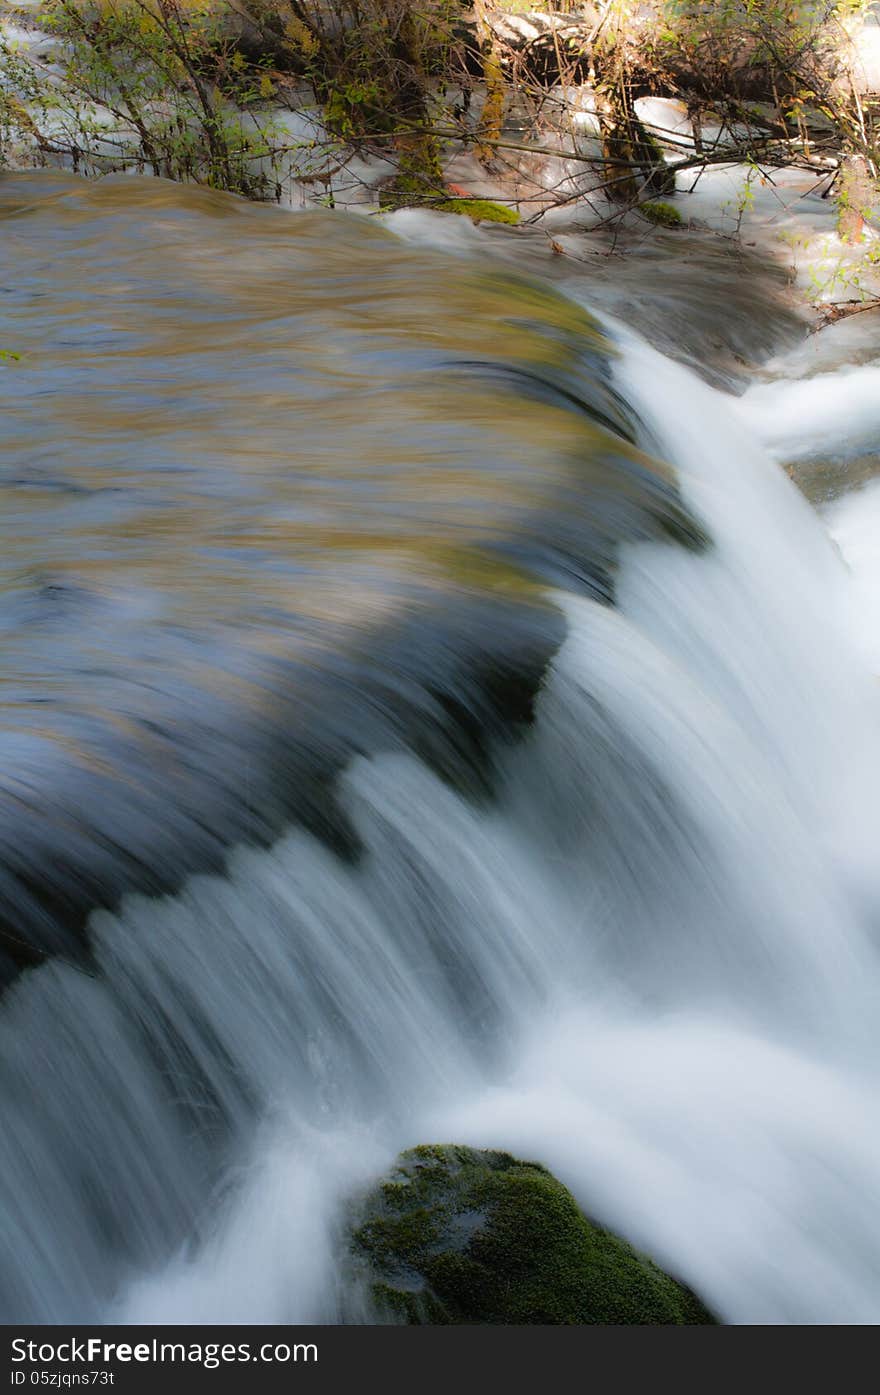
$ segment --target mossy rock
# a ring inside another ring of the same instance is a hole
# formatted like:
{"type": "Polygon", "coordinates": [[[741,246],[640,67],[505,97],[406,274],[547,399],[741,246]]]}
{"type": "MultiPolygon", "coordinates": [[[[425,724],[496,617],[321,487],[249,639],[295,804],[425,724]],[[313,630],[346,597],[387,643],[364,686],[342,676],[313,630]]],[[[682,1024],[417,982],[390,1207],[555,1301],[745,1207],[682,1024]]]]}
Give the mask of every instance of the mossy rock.
{"type": "Polygon", "coordinates": [[[692,1293],[624,1241],[586,1218],[567,1189],[540,1164],[520,1161],[503,1152],[479,1151],[456,1145],[421,1146],[401,1154],[394,1169],[363,1201],[353,1233],[353,1250],[360,1268],[366,1271],[381,1315],[411,1324],[694,1325],[716,1321],[692,1293]]]}
{"type": "Polygon", "coordinates": [[[679,228],[683,226],[684,221],[678,209],[668,201],[647,201],[641,204],[638,210],[642,216],[655,225],[670,228],[679,228]]]}
{"type": "Polygon", "coordinates": [[[440,210],[470,217],[474,222],[485,221],[515,225],[520,224],[520,215],[508,206],[484,199],[457,197],[442,201],[434,206],[440,210]]]}
{"type": "Polygon", "coordinates": [[[438,194],[437,186],[405,176],[397,176],[380,191],[380,207],[385,210],[394,210],[407,207],[423,207],[431,210],[467,216],[475,222],[485,221],[514,225],[520,224],[520,215],[508,206],[485,199],[461,197],[443,197],[438,194]]]}

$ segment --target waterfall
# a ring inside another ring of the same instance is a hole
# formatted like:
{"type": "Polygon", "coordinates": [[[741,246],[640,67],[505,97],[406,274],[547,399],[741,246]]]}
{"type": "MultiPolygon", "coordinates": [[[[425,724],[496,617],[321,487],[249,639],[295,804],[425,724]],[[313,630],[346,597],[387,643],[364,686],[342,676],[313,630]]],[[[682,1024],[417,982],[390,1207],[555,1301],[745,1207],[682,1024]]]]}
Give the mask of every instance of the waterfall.
{"type": "MultiPolygon", "coordinates": [[[[365,1316],[346,1264],[346,1205],[407,1146],[445,1140],[505,1149],[546,1162],[588,1210],[684,1279],[728,1322],[877,1322],[880,1317],[880,1126],[877,1117],[880,885],[875,844],[880,767],[880,690],[852,626],[853,581],[825,526],[761,443],[762,418],[610,321],[603,326],[611,347],[600,405],[608,429],[634,435],[618,462],[620,497],[602,483],[605,517],[616,521],[612,605],[572,562],[575,545],[557,522],[576,494],[540,515],[557,552],[544,566],[537,524],[526,569],[540,587],[509,599],[546,638],[547,659],[524,719],[477,740],[472,694],[460,699],[474,720],[455,728],[461,760],[485,756],[492,775],[475,788],[451,776],[413,720],[393,742],[350,740],[331,777],[341,844],[318,822],[266,817],[261,838],[234,821],[227,851],[159,887],[135,879],[118,901],[90,911],[86,959],[57,954],[18,975],[0,1004],[0,1173],[4,1177],[0,1303],[5,1321],[336,1322],[365,1316]],[[680,527],[630,526],[633,462],[651,458],[673,466],[678,500],[703,542],[687,546],[680,527]]],[[[248,746],[229,739],[197,753],[243,804],[268,799],[258,774],[249,785],[248,746]]],[[[402,634],[425,664],[443,665],[443,703],[422,713],[427,728],[452,707],[466,667],[450,666],[443,636],[427,649],[418,622],[402,634]]],[[[495,379],[484,373],[460,399],[475,426],[495,379]]],[[[330,672],[349,722],[364,722],[343,667],[330,672]]],[[[153,770],[171,819],[180,786],[160,762],[153,770]]],[[[215,699],[223,704],[241,676],[226,668],[215,699]]],[[[393,661],[377,638],[369,672],[393,661]]],[[[573,391],[562,359],[555,387],[573,391]]],[[[374,268],[389,250],[370,242],[374,268]]]]}

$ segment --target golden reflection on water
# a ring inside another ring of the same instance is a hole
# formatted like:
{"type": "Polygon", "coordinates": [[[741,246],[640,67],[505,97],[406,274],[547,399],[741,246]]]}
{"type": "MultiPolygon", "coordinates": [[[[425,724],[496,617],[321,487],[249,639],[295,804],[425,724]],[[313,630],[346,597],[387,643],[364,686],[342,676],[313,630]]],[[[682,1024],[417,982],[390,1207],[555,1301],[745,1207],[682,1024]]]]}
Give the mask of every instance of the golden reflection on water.
{"type": "Polygon", "coordinates": [[[609,351],[588,318],[572,303],[512,277],[402,246],[373,222],[317,213],[294,218],[206,191],[122,176],[91,185],[63,174],[8,175],[0,184],[0,215],[4,220],[5,336],[24,360],[4,377],[4,584],[21,584],[23,566],[36,565],[60,581],[96,588],[151,587],[166,605],[227,617],[262,605],[347,620],[351,604],[363,614],[364,566],[376,571],[371,609],[386,610],[388,570],[428,574],[434,587],[455,557],[450,575],[461,575],[462,550],[528,528],[535,514],[552,507],[572,479],[572,464],[602,453],[602,431],[567,407],[518,395],[509,382],[488,380],[468,365],[484,362],[536,372],[550,383],[572,372],[573,347],[609,351]],[[314,577],[333,573],[332,595],[316,600],[314,577]],[[344,585],[351,564],[357,564],[354,588],[344,585]]]}

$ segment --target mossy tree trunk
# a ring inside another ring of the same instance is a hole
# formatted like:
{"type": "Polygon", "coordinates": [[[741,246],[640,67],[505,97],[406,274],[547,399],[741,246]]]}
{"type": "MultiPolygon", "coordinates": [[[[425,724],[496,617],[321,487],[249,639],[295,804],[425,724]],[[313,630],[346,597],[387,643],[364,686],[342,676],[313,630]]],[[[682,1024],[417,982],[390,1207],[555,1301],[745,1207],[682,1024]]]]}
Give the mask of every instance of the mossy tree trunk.
{"type": "Polygon", "coordinates": [[[439,141],[431,131],[428,104],[428,84],[423,55],[423,40],[411,7],[405,6],[392,45],[393,62],[390,69],[392,76],[391,109],[397,129],[394,142],[398,156],[401,191],[406,183],[408,193],[428,197],[437,195],[443,188],[439,141]]]}
{"type": "Polygon", "coordinates": [[[479,159],[487,163],[495,157],[502,132],[506,101],[506,83],[498,43],[488,21],[485,0],[475,0],[474,7],[477,43],[480,50],[485,88],[485,99],[479,127],[476,153],[479,159]]]}

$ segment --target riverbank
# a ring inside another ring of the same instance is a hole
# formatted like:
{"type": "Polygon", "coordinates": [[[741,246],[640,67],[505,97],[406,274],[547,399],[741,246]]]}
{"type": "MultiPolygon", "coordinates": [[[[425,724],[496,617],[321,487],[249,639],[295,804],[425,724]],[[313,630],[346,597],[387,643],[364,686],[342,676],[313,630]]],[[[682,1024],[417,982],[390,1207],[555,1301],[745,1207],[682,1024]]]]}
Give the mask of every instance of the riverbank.
{"type": "MultiPolygon", "coordinates": [[[[474,146],[487,101],[487,85],[477,74],[459,94],[445,93],[446,104],[466,101],[472,148],[454,140],[438,141],[439,178],[445,199],[414,197],[418,209],[389,211],[388,191],[399,178],[399,152],[366,139],[348,143],[328,126],[328,115],[303,76],[264,66],[257,85],[243,89],[247,106],[226,105],[225,118],[248,191],[292,210],[330,208],[388,222],[403,238],[460,251],[485,245],[493,254],[564,283],[590,282],[599,301],[643,331],[653,342],[720,382],[744,382],[749,366],[779,347],[798,321],[808,333],[873,306],[880,293],[880,237],[871,211],[853,240],[842,228],[836,161],[818,153],[793,165],[736,158],[743,131],[720,119],[709,125],[678,98],[637,97],[633,111],[669,176],[665,194],[622,199],[608,184],[601,94],[590,82],[549,83],[543,97],[551,116],[535,117],[522,97],[511,100],[492,152],[474,146]],[[706,283],[707,299],[718,304],[711,324],[684,324],[674,310],[679,281],[688,274],[706,283]],[[494,226],[496,217],[509,214],[520,226],[494,226]],[[436,210],[438,201],[460,218],[436,210]]],[[[96,174],[123,170],[150,173],[140,129],[175,116],[170,96],[149,87],[137,121],[127,106],[104,105],[71,88],[58,37],[40,27],[39,0],[4,0],[0,10],[0,42],[4,44],[7,89],[18,84],[22,118],[16,138],[7,131],[7,161],[11,166],[46,165],[96,174]],[[35,72],[46,87],[27,86],[35,72]]],[[[871,12],[854,40],[860,86],[868,92],[880,83],[880,26],[871,12]]],[[[519,17],[519,26],[531,43],[528,17],[519,17]]],[[[397,190],[393,205],[407,201],[397,190]]]]}

